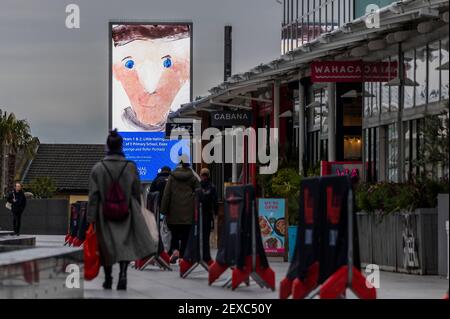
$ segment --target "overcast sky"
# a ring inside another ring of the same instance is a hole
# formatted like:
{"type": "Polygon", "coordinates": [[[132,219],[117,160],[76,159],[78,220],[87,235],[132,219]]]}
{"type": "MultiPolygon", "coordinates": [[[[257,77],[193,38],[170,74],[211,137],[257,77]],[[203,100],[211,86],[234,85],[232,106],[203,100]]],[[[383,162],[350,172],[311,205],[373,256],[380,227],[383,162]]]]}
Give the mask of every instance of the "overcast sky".
{"type": "Polygon", "coordinates": [[[261,63],[272,60],[280,55],[280,30],[282,6],[273,0],[85,0],[0,0],[0,109],[15,113],[17,117],[27,119],[32,127],[32,133],[45,143],[104,143],[108,124],[108,21],[116,19],[156,21],[192,21],[194,41],[193,53],[194,73],[194,96],[207,94],[208,89],[223,81],[223,43],[224,25],[233,26],[233,73],[245,71],[261,63]],[[66,17],[65,8],[69,3],[79,4],[81,18],[80,29],[66,29],[65,24],[66,17]]]}

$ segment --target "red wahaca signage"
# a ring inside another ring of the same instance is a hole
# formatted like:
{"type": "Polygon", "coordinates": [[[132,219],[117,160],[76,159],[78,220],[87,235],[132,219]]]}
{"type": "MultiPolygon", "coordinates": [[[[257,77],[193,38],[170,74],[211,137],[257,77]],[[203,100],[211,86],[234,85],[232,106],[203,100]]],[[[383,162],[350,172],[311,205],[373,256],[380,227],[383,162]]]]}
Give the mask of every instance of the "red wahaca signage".
{"type": "Polygon", "coordinates": [[[397,77],[398,64],[397,61],[387,62],[375,62],[353,61],[317,61],[311,63],[311,76],[312,82],[387,82],[397,77]]]}

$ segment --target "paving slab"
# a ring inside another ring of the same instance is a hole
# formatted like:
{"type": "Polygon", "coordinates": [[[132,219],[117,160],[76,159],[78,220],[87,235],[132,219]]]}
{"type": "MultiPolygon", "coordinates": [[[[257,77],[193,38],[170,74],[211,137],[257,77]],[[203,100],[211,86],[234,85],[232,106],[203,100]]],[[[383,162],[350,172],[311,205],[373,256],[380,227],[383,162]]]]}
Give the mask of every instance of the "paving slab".
{"type": "MultiPolygon", "coordinates": [[[[222,286],[231,274],[229,270],[220,277],[218,281],[211,286],[208,286],[207,273],[199,267],[185,279],[180,278],[178,265],[172,265],[173,271],[164,271],[152,265],[141,272],[130,267],[128,275],[128,291],[115,291],[119,269],[117,264],[113,269],[114,285],[111,291],[102,290],[103,272],[93,281],[84,281],[84,298],[112,298],[135,299],[149,298],[160,299],[190,299],[194,298],[207,299],[278,299],[278,292],[260,288],[253,280],[248,288],[244,285],[233,291],[222,286]]],[[[378,291],[378,298],[383,299],[440,299],[448,289],[449,282],[445,277],[412,275],[380,271],[380,287],[378,291]]],[[[64,236],[38,236],[36,238],[36,246],[61,246],[64,242],[64,236]]],[[[276,274],[277,289],[280,281],[285,275],[290,263],[271,259],[270,265],[276,274]]],[[[212,250],[212,255],[215,256],[216,252],[212,250]]]]}

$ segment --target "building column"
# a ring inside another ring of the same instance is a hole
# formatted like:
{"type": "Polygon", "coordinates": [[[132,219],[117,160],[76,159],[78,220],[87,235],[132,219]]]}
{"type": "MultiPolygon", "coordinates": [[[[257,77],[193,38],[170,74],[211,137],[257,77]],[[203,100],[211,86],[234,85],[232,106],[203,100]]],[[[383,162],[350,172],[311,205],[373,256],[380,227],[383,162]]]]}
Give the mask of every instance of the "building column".
{"type": "Polygon", "coordinates": [[[234,129],[235,131],[236,127],[233,127],[232,142],[232,183],[237,183],[238,179],[237,172],[237,153],[236,155],[237,149],[237,142],[236,138],[234,134],[234,129]]]}
{"type": "Polygon", "coordinates": [[[404,63],[403,59],[402,46],[400,42],[398,45],[398,55],[399,59],[398,68],[398,75],[400,79],[400,85],[398,88],[398,107],[397,118],[398,148],[398,161],[397,165],[398,173],[398,182],[401,183],[405,181],[404,172],[404,160],[405,156],[403,126],[402,118],[404,99],[404,63]]]}
{"type": "Polygon", "coordinates": [[[336,161],[336,134],[335,130],[336,114],[335,110],[336,106],[336,83],[330,82],[327,89],[328,91],[328,161],[336,161]]]}
{"type": "Polygon", "coordinates": [[[300,73],[299,81],[298,86],[299,110],[298,116],[299,116],[298,122],[299,124],[299,137],[298,135],[299,141],[299,174],[304,176],[304,169],[303,162],[305,151],[305,91],[304,86],[301,82],[302,73],[300,73]]]}
{"type": "Polygon", "coordinates": [[[274,104],[273,110],[274,114],[273,117],[274,119],[273,128],[279,128],[279,124],[280,106],[280,82],[279,80],[275,80],[274,84],[273,101],[273,106],[274,104]]]}

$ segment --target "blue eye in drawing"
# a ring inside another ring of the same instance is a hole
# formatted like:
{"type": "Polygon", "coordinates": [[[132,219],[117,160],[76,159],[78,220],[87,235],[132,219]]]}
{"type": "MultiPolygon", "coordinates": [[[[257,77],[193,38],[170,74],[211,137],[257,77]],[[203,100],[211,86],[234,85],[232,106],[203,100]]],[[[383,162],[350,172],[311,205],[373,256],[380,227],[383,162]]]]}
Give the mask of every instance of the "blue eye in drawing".
{"type": "Polygon", "coordinates": [[[135,63],[134,61],[130,59],[131,60],[127,60],[124,64],[125,67],[129,69],[133,69],[135,63]]]}
{"type": "Polygon", "coordinates": [[[164,58],[163,62],[163,66],[166,68],[170,68],[172,65],[172,61],[170,57],[165,57],[167,58],[164,58]]]}

